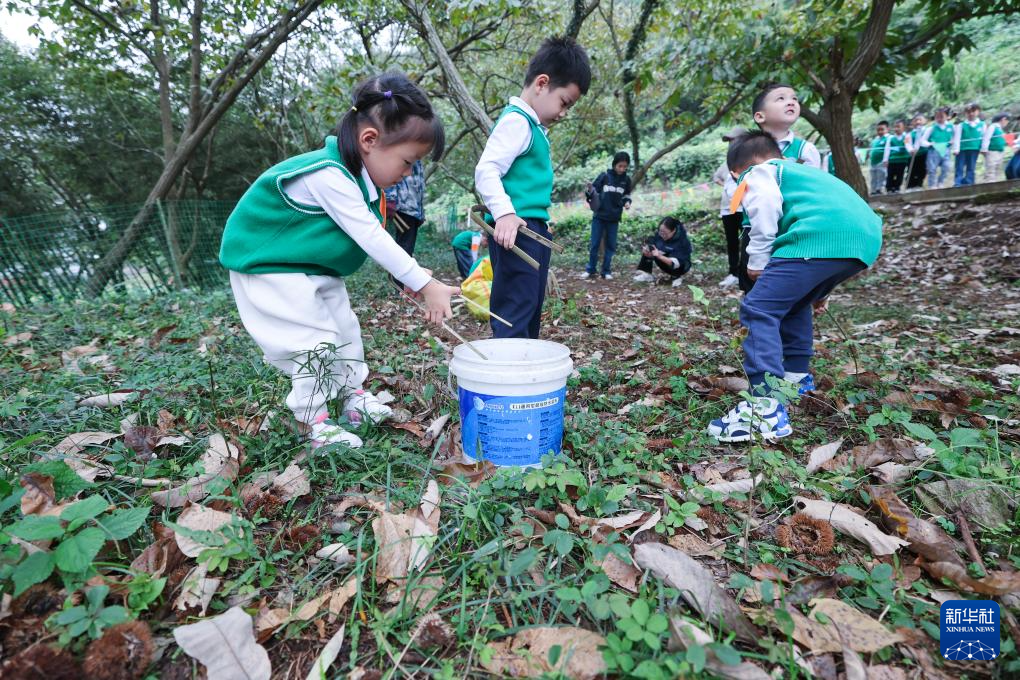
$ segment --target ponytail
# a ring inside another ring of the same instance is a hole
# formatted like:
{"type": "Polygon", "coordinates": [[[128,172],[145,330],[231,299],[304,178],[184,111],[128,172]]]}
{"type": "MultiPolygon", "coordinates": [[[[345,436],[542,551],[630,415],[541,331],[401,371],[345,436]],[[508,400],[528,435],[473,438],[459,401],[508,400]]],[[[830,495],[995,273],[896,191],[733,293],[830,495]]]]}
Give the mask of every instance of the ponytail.
{"type": "Polygon", "coordinates": [[[402,73],[388,72],[362,82],[354,90],[352,107],[345,114],[335,130],[341,156],[345,165],[352,174],[360,173],[363,166],[357,142],[358,130],[362,124],[375,127],[380,130],[381,142],[387,146],[412,141],[431,145],[431,159],[437,161],[442,157],[445,147],[445,132],[425,93],[402,73]]]}

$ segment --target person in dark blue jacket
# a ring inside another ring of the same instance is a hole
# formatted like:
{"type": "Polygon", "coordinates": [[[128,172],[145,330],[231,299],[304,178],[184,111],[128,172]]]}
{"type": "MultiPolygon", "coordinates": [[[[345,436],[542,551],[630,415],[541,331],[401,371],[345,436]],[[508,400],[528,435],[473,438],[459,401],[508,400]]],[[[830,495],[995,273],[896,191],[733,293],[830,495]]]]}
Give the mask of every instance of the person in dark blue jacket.
{"type": "Polygon", "coordinates": [[[655,278],[652,273],[652,265],[654,264],[672,279],[672,287],[679,287],[682,283],[681,276],[691,269],[692,247],[683,223],[672,217],[666,217],[661,220],[655,235],[648,238],[642,249],[642,256],[638,266],[638,271],[633,278],[638,282],[654,282],[655,278]]]}
{"type": "Polygon", "coordinates": [[[631,157],[625,152],[617,152],[613,159],[612,167],[599,175],[596,179],[586,190],[586,198],[594,213],[591,226],[591,235],[588,267],[581,277],[586,280],[595,276],[600,246],[604,237],[605,243],[601,274],[603,279],[612,279],[611,262],[616,250],[618,229],[623,210],[631,206],[631,180],[627,173],[631,157]]]}

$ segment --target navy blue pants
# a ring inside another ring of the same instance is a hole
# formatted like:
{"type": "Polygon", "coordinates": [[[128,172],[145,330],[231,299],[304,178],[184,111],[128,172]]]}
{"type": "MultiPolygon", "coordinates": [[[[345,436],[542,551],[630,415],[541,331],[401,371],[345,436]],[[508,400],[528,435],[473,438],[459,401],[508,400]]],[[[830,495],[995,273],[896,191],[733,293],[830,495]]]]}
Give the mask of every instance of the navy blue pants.
{"type": "Polygon", "coordinates": [[[588,266],[586,270],[590,274],[595,274],[597,265],[600,246],[604,236],[605,244],[601,272],[603,276],[611,273],[611,263],[617,247],[617,238],[619,222],[612,222],[593,218],[591,225],[591,231],[588,266]]]}
{"type": "Polygon", "coordinates": [[[740,321],[749,330],[744,345],[744,367],[754,394],[768,394],[772,391],[766,385],[766,375],[782,378],[785,372],[807,373],[813,351],[813,303],[826,297],[838,285],[866,268],[862,261],[855,259],[807,259],[774,257],[768,263],[752,289],[741,302],[740,321]]]}
{"type": "MultiPolygon", "coordinates": [[[[490,239],[489,253],[493,270],[493,277],[490,300],[490,311],[513,324],[512,329],[494,318],[490,320],[494,338],[538,338],[551,256],[551,249],[522,234],[518,234],[515,244],[539,263],[539,271],[533,268],[516,254],[496,243],[495,239],[490,239]]],[[[547,238],[553,238],[544,221],[529,218],[525,221],[530,229],[547,238]]]]}
{"type": "Polygon", "coordinates": [[[459,249],[454,246],[453,250],[459,275],[460,275],[461,279],[465,279],[468,277],[470,270],[474,263],[472,251],[459,249]]]}
{"type": "Polygon", "coordinates": [[[975,184],[975,171],[977,159],[980,152],[977,150],[962,150],[955,156],[955,177],[954,186],[966,186],[975,184]]]}

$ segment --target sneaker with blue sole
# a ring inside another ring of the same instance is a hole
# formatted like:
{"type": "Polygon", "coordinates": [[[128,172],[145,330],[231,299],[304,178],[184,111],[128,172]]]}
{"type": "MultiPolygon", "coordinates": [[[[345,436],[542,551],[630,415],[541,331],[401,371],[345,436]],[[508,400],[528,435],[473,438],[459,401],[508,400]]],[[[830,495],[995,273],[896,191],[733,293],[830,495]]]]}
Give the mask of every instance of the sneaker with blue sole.
{"type": "Polygon", "coordinates": [[[742,401],[721,418],[711,421],[707,429],[707,433],[721,442],[745,442],[757,438],[773,440],[789,436],[793,432],[784,404],[774,398],[762,397],[754,400],[754,402],[742,401]]]}
{"type": "Polygon", "coordinates": [[[798,383],[798,394],[803,395],[816,389],[812,374],[808,372],[798,383]]]}

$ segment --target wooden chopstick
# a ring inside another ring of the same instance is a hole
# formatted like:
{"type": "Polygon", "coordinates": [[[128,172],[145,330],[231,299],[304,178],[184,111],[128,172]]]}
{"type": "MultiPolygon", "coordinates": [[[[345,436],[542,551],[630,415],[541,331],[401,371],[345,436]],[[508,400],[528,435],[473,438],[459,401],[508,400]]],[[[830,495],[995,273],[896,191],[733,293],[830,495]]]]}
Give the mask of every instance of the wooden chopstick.
{"type": "MultiPolygon", "coordinates": [[[[520,233],[557,252],[564,252],[564,247],[543,236],[526,226],[521,226],[518,231],[520,233]]],[[[477,205],[472,208],[473,211],[483,214],[487,212],[486,206],[481,205],[477,205]]]]}
{"type": "Polygon", "coordinates": [[[468,298],[463,296],[456,298],[486,313],[493,318],[499,321],[508,327],[513,328],[512,324],[483,306],[468,298]]]}
{"type": "MultiPolygon", "coordinates": [[[[467,346],[480,357],[486,360],[490,359],[480,351],[469,341],[464,338],[444,322],[441,322],[441,326],[448,332],[463,344],[467,346]]],[[[403,295],[421,310],[424,311],[424,306],[417,300],[405,292],[401,291],[403,295]]]]}
{"type": "MultiPolygon", "coordinates": [[[[540,266],[537,261],[521,249],[515,245],[510,249],[534,269],[539,270],[540,266]]],[[[495,240],[495,230],[483,220],[479,218],[477,214],[472,211],[471,216],[472,220],[479,226],[485,230],[495,240]]]]}

